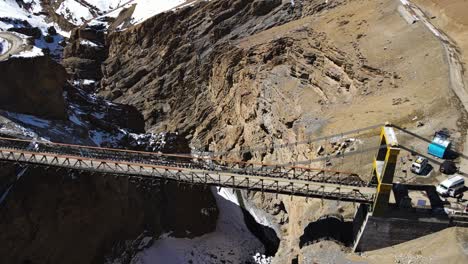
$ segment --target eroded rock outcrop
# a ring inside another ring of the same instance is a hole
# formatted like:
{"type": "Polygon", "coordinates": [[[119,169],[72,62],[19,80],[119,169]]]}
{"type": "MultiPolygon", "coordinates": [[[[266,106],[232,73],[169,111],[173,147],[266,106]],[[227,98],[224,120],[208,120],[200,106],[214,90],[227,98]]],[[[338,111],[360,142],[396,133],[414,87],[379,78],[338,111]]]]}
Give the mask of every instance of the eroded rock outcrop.
{"type": "Polygon", "coordinates": [[[178,130],[189,133],[194,131],[193,124],[202,119],[201,117],[210,111],[211,103],[207,97],[210,77],[213,73],[216,56],[229,51],[233,48],[228,42],[281,23],[298,15],[300,9],[295,13],[291,11],[295,8],[289,5],[279,6],[279,1],[271,1],[270,5],[257,4],[262,1],[239,1],[231,2],[224,1],[202,2],[193,7],[188,7],[174,13],[170,12],[158,15],[142,24],[123,32],[114,34],[109,37],[109,57],[103,67],[102,94],[111,99],[136,106],[144,115],[148,128],[160,130],[178,130]],[[267,15],[261,15],[259,10],[271,10],[267,15]],[[193,108],[190,112],[183,110],[193,108]]]}
{"type": "Polygon", "coordinates": [[[104,29],[99,27],[87,27],[81,28],[81,27],[73,30],[70,37],[68,45],[64,49],[62,64],[70,75],[71,79],[83,79],[98,80],[102,77],[101,73],[100,66],[107,56],[107,49],[105,46],[104,29]]]}
{"type": "Polygon", "coordinates": [[[0,108],[5,110],[41,116],[56,119],[62,119],[66,117],[66,112],[64,99],[62,93],[67,81],[67,75],[63,67],[48,57],[35,57],[33,58],[12,58],[6,61],[0,63],[0,108]]]}
{"type": "Polygon", "coordinates": [[[62,0],[42,0],[41,3],[43,10],[44,13],[46,13],[50,20],[58,24],[60,28],[64,29],[65,30],[71,30],[75,27],[71,22],[61,15],[56,12],[56,11],[64,1],[62,0]]]}
{"type": "Polygon", "coordinates": [[[233,156],[248,160],[294,160],[308,151],[308,146],[300,146],[295,149],[266,150],[249,153],[248,148],[257,145],[269,146],[272,142],[293,142],[301,139],[311,120],[318,118],[312,113],[304,114],[301,98],[307,92],[311,98],[310,104],[320,108],[331,104],[348,103],[357,95],[368,92],[385,72],[368,70],[360,63],[358,55],[345,53],[327,41],[327,37],[309,27],[300,27],[297,20],[324,9],[322,1],[302,1],[293,6],[290,2],[282,3],[275,1],[239,1],[234,2],[224,1],[205,2],[178,11],[161,14],[127,31],[113,34],[109,38],[109,56],[104,64],[101,95],[117,102],[133,105],[143,113],[147,129],[154,131],[178,131],[192,138],[192,147],[206,150],[235,152],[233,156]]]}

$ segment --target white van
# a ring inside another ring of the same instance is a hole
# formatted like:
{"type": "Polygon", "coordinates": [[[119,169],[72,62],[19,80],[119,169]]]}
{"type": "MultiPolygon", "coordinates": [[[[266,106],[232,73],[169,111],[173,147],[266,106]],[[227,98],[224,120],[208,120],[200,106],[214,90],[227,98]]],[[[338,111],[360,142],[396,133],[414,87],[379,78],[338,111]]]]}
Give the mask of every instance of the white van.
{"type": "Polygon", "coordinates": [[[452,196],[452,197],[456,195],[464,189],[465,187],[464,183],[465,183],[464,177],[458,175],[449,178],[440,183],[436,188],[436,190],[440,195],[445,196],[452,196]]]}

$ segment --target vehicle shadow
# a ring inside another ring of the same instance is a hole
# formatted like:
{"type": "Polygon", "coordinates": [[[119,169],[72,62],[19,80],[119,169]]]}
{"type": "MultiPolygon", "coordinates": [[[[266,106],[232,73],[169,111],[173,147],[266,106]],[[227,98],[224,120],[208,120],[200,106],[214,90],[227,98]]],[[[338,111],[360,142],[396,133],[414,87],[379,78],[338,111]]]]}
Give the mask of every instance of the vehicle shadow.
{"type": "MultiPolygon", "coordinates": [[[[400,148],[405,150],[409,152],[413,155],[415,156],[417,155],[423,157],[427,159],[431,162],[439,166],[444,162],[440,160],[438,160],[427,154],[424,154],[414,150],[404,145],[399,145],[400,148]]],[[[461,175],[466,176],[468,177],[468,173],[458,170],[458,172],[457,173],[461,175]]],[[[460,154],[457,152],[453,151],[451,155],[455,155],[460,154]]]]}
{"type": "Polygon", "coordinates": [[[423,176],[425,177],[429,175],[431,171],[432,172],[434,168],[431,164],[428,163],[426,167],[424,169],[419,175],[419,176],[423,176]]]}
{"type": "MultiPolygon", "coordinates": [[[[416,138],[426,142],[429,144],[433,141],[432,140],[419,135],[415,133],[404,128],[400,127],[396,125],[391,125],[395,128],[403,132],[416,138]]],[[[468,159],[468,156],[467,156],[462,153],[458,152],[454,150],[449,150],[446,154],[445,159],[455,159],[459,157],[464,159],[468,159]]],[[[413,152],[413,150],[409,149],[406,150],[413,152]]]]}

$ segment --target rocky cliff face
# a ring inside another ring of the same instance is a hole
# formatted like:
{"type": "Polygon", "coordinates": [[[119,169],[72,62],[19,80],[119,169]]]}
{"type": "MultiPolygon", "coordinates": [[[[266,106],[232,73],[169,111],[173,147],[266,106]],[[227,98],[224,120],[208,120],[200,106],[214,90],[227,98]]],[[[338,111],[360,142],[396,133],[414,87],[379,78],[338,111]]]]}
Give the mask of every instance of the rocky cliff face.
{"type": "Polygon", "coordinates": [[[242,55],[228,43],[241,37],[272,26],[296,15],[292,12],[293,6],[282,6],[280,1],[237,1],[230,3],[223,1],[201,2],[195,8],[189,7],[175,13],[169,12],[157,16],[136,27],[109,37],[109,57],[103,66],[102,95],[119,102],[131,104],[143,112],[148,128],[160,130],[168,129],[193,133],[195,120],[201,121],[203,116],[212,110],[211,96],[216,96],[215,92],[209,95],[210,80],[219,66],[220,54],[229,53],[225,60],[235,66],[242,55]],[[195,104],[198,108],[185,111],[195,104]]]}
{"type": "Polygon", "coordinates": [[[56,119],[64,119],[66,116],[65,102],[62,94],[67,80],[67,75],[63,67],[48,57],[36,57],[32,58],[14,58],[0,63],[0,77],[2,81],[0,83],[0,108],[11,111],[36,115],[56,119]]]}
{"type": "Polygon", "coordinates": [[[58,24],[60,28],[64,29],[65,30],[72,30],[75,26],[63,16],[57,13],[56,11],[59,7],[63,0],[42,0],[41,3],[44,13],[46,13],[50,21],[52,21],[58,24]]]}
{"type": "MultiPolygon", "coordinates": [[[[158,237],[165,232],[177,237],[189,237],[200,236],[215,230],[218,212],[214,198],[210,190],[203,187],[180,186],[174,183],[136,179],[111,175],[99,175],[31,166],[19,166],[1,163],[0,176],[0,224],[2,231],[0,238],[2,263],[102,263],[113,255],[113,250],[118,250],[120,263],[129,263],[138,248],[139,242],[133,241],[142,234],[149,237],[158,237]],[[127,254],[122,258],[122,251],[127,254]]],[[[94,143],[104,146],[150,151],[185,153],[189,151],[188,141],[175,134],[144,134],[144,124],[141,114],[131,106],[114,104],[91,96],[66,82],[65,92],[60,94],[63,102],[65,96],[68,106],[65,110],[68,116],[67,120],[53,120],[11,113],[0,112],[0,136],[36,138],[45,137],[53,141],[89,145],[94,143]]],[[[50,81],[38,78],[37,82],[41,84],[53,83],[62,80],[52,75],[50,81]]],[[[45,96],[35,98],[41,104],[48,105],[50,98],[45,96]]],[[[7,94],[9,101],[22,100],[19,94],[7,94]]],[[[34,95],[34,91],[26,90],[27,96],[34,95]]],[[[57,67],[63,72],[63,68],[57,67]]]]}
{"type": "Polygon", "coordinates": [[[10,263],[103,263],[105,254],[109,254],[111,247],[120,241],[134,239],[144,232],[148,235],[157,237],[164,232],[171,232],[174,236],[188,237],[201,235],[213,230],[216,223],[216,206],[212,196],[197,188],[185,189],[183,193],[173,184],[151,184],[122,177],[102,176],[64,172],[52,172],[39,169],[29,169],[10,190],[9,198],[0,206],[0,222],[3,230],[0,235],[2,262],[10,263]]]}
{"type": "MultiPolygon", "coordinates": [[[[180,186],[174,183],[138,179],[119,176],[96,174],[31,166],[19,166],[2,163],[0,175],[0,225],[3,229],[0,239],[2,262],[9,263],[104,263],[105,259],[112,258],[115,249],[121,263],[129,263],[139,247],[139,241],[134,240],[141,235],[157,238],[164,233],[170,233],[175,237],[190,237],[199,236],[213,231],[216,227],[218,211],[212,193],[204,187],[180,186]]],[[[69,87],[67,91],[67,100],[71,103],[70,108],[78,107],[87,114],[79,115],[72,109],[69,113],[82,127],[71,133],[84,137],[88,134],[85,130],[88,123],[94,129],[111,133],[117,133],[116,128],[142,133],[142,119],[132,107],[113,104],[103,114],[96,103],[92,104],[84,99],[82,94],[69,87]],[[134,120],[128,120],[133,114],[134,120]]],[[[135,138],[127,134],[123,137],[117,136],[118,141],[102,141],[101,145],[142,150],[185,153],[189,150],[187,142],[176,135],[169,134],[163,135],[139,134],[135,138]]],[[[49,127],[44,125],[34,131],[40,136],[46,136],[49,130],[71,130],[75,128],[56,122],[49,127]]],[[[19,124],[13,124],[5,118],[0,117],[1,135],[11,127],[18,128],[19,124]]],[[[53,141],[64,140],[69,143],[71,139],[55,136],[53,141]]],[[[83,137],[84,144],[90,144],[83,137]]],[[[101,106],[104,102],[96,102],[101,106]]]]}
{"type": "MultiPolygon", "coordinates": [[[[383,73],[374,72],[351,62],[360,60],[355,54],[346,54],[327,42],[326,36],[308,27],[298,27],[301,18],[323,10],[322,1],[302,1],[293,6],[289,1],[240,1],[217,1],[203,3],[172,13],[161,14],[127,31],[109,36],[109,56],[103,66],[102,95],[117,102],[133,105],[143,113],[147,129],[154,131],[168,130],[181,132],[185,135],[193,136],[192,144],[195,148],[219,151],[233,151],[242,152],[245,159],[267,160],[266,156],[273,153],[250,153],[242,150],[244,146],[269,145],[273,139],[288,142],[298,139],[314,117],[312,112],[305,116],[301,101],[304,93],[312,94],[309,103],[317,108],[330,104],[347,102],[355,95],[366,93],[383,73]]],[[[286,155],[282,160],[290,159],[290,155],[286,155]]]]}

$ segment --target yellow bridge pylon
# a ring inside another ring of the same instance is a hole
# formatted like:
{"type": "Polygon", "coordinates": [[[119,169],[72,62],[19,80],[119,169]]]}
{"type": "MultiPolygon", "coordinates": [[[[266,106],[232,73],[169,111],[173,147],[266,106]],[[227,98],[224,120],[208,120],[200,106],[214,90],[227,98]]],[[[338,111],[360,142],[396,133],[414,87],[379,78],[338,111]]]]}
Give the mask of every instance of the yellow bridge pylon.
{"type": "Polygon", "coordinates": [[[373,164],[372,175],[377,181],[377,190],[373,206],[373,215],[376,216],[384,214],[387,210],[389,206],[389,201],[393,186],[393,180],[399,154],[400,150],[395,132],[391,124],[387,123],[381,130],[380,139],[380,146],[377,155],[374,159],[373,164]]]}

